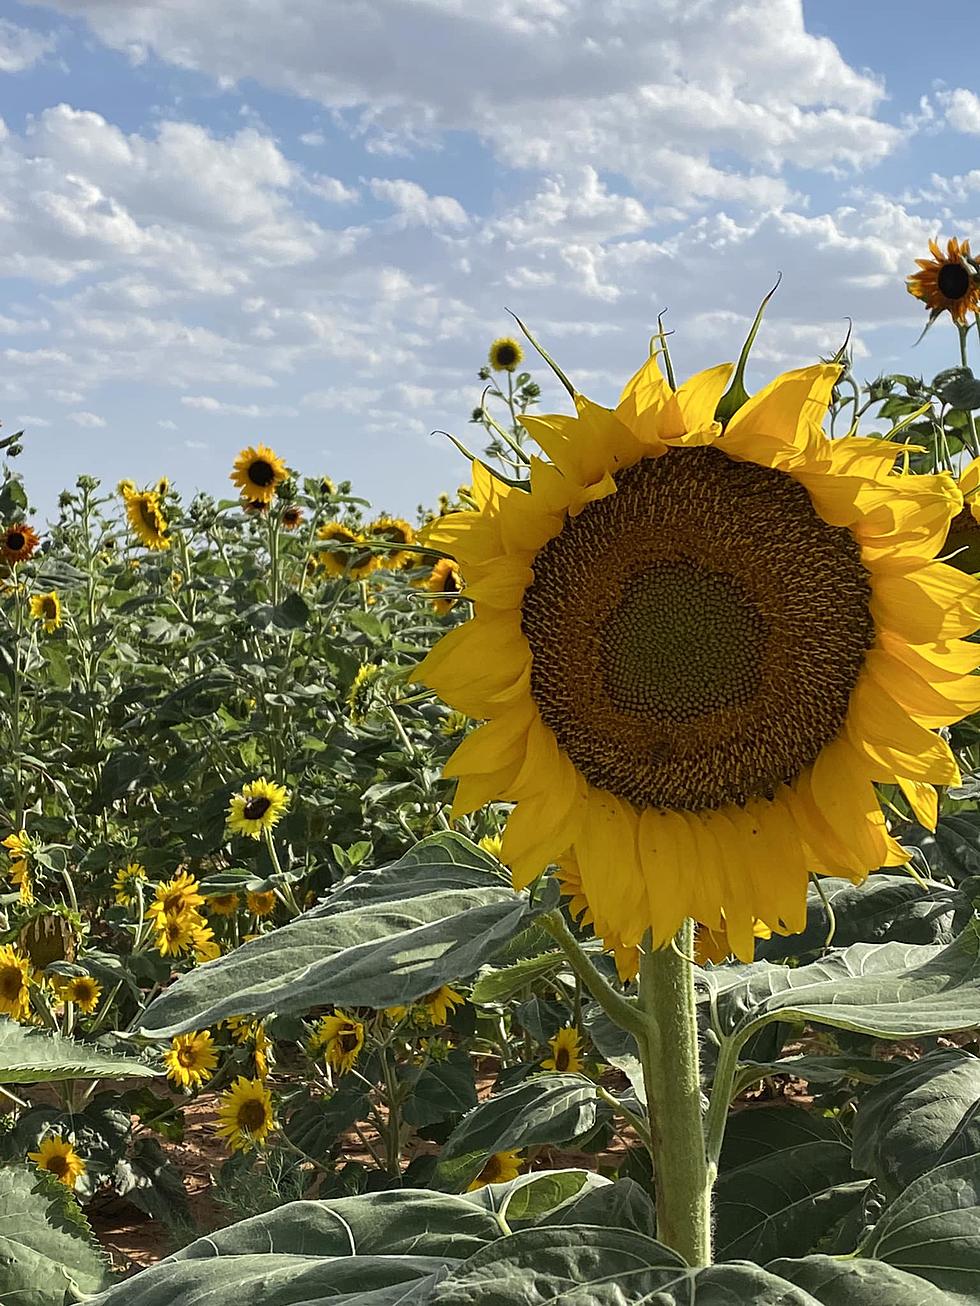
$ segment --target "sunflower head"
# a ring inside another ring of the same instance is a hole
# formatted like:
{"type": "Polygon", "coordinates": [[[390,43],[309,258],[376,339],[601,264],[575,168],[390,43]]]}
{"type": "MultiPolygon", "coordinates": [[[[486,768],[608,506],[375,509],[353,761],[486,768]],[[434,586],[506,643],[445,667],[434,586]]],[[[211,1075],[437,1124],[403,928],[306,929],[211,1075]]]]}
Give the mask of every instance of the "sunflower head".
{"type": "Polygon", "coordinates": [[[212,927],[201,917],[197,917],[193,921],[191,933],[191,947],[194,953],[195,959],[198,963],[204,963],[215,959],[221,955],[221,948],[215,938],[212,927]]]}
{"type": "Polygon", "coordinates": [[[166,916],[158,917],[155,938],[155,945],[161,956],[179,957],[189,953],[194,947],[194,932],[198,927],[199,917],[193,912],[188,912],[183,915],[170,917],[166,916]]]}
{"type": "Polygon", "coordinates": [[[378,556],[365,547],[364,537],[352,529],[338,522],[328,522],[317,529],[317,540],[333,546],[316,552],[315,559],[328,575],[335,577],[345,577],[358,580],[366,577],[378,568],[378,556]]]}
{"type": "Polygon", "coordinates": [[[171,541],[168,534],[169,526],[161,508],[159,494],[154,490],[133,490],[123,493],[127,519],[133,532],[144,546],[153,551],[162,551],[170,548],[171,541]]]}
{"type": "Polygon", "coordinates": [[[87,1167],[85,1162],[75,1150],[71,1142],[60,1135],[50,1135],[41,1142],[37,1151],[28,1154],[28,1159],[34,1162],[38,1167],[51,1173],[64,1185],[73,1189],[79,1177],[85,1173],[87,1167]]]}
{"type": "Polygon", "coordinates": [[[542,1062],[543,1069],[563,1073],[575,1073],[583,1070],[584,1064],[581,1054],[580,1035],[574,1027],[563,1027],[549,1040],[550,1056],[542,1062]]]}
{"type": "Polygon", "coordinates": [[[331,478],[324,476],[319,483],[319,493],[322,497],[326,498],[334,496],[337,492],[336,486],[331,478]]]}
{"type": "Polygon", "coordinates": [[[263,837],[264,832],[273,828],[281,818],[288,805],[290,796],[285,787],[261,777],[244,785],[239,793],[233,796],[230,801],[227,822],[229,830],[257,840],[263,837]]]}
{"type": "Polygon", "coordinates": [[[198,1088],[209,1079],[216,1067],[218,1058],[211,1033],[207,1031],[179,1035],[173,1038],[169,1049],[164,1052],[163,1059],[169,1079],[178,1086],[188,1088],[198,1088]]]}
{"type": "Polygon", "coordinates": [[[98,1006],[102,992],[102,986],[91,976],[86,975],[72,977],[65,980],[58,985],[58,992],[63,1001],[73,1003],[83,1014],[91,1014],[98,1006]]]}
{"type": "Polygon", "coordinates": [[[413,555],[410,547],[416,538],[413,527],[403,519],[382,516],[367,526],[364,533],[366,540],[380,542],[391,546],[377,556],[377,566],[382,569],[397,570],[409,564],[413,555]]]}
{"type": "Polygon", "coordinates": [[[206,908],[210,913],[221,916],[234,916],[240,905],[240,895],[236,892],[229,893],[209,896],[206,900],[206,908]]]}
{"type": "Polygon", "coordinates": [[[22,1022],[30,1018],[29,998],[30,960],[11,945],[2,945],[0,949],[0,1013],[22,1022]]]}
{"type": "Polygon", "coordinates": [[[358,668],[346,697],[350,719],[353,724],[360,725],[370,716],[376,705],[380,688],[380,681],[383,676],[383,667],[374,663],[364,663],[358,668]]]}
{"type": "Polygon", "coordinates": [[[441,615],[447,614],[455,604],[457,595],[463,590],[463,581],[458,567],[452,559],[438,559],[429,575],[421,584],[433,596],[432,607],[435,612],[441,615]]]}
{"type": "Polygon", "coordinates": [[[274,912],[276,905],[276,897],[274,891],[247,891],[246,899],[248,909],[255,917],[264,918],[270,916],[274,912]]]}
{"type": "Polygon", "coordinates": [[[236,457],[230,477],[245,500],[268,505],[275,496],[277,487],[287,478],[288,470],[284,462],[267,446],[260,444],[245,448],[236,457]]]}
{"type": "Polygon", "coordinates": [[[434,1026],[444,1026],[456,1008],[464,1004],[465,1000],[464,996],[449,986],[444,984],[421,1000],[425,1010],[428,1022],[434,1026]]]}
{"type": "Polygon", "coordinates": [[[519,367],[523,359],[523,350],[518,341],[510,337],[502,337],[494,340],[490,347],[488,354],[489,365],[495,371],[504,371],[512,373],[519,367]]]}
{"type": "Polygon", "coordinates": [[[522,1159],[520,1152],[516,1150],[508,1150],[493,1154],[489,1157],[480,1173],[468,1186],[468,1191],[475,1191],[492,1184],[508,1182],[518,1177],[521,1171],[522,1159]]]}
{"type": "Polygon", "coordinates": [[[118,871],[114,879],[113,885],[116,904],[122,906],[130,906],[136,902],[139,891],[138,885],[143,884],[148,880],[146,869],[140,862],[134,861],[129,863],[118,871]]]}
{"type": "Polygon", "coordinates": [[[281,515],[281,524],[283,529],[290,532],[295,531],[302,524],[304,517],[303,511],[300,507],[291,504],[284,508],[281,515]]]}
{"type": "Polygon", "coordinates": [[[218,1135],[224,1139],[233,1151],[249,1151],[261,1146],[275,1123],[270,1091],[261,1080],[239,1076],[221,1097],[218,1112],[218,1135]]]}
{"type": "Polygon", "coordinates": [[[78,923],[71,918],[66,909],[41,912],[25,923],[17,938],[17,947],[29,960],[32,967],[41,972],[54,962],[74,962],[80,933],[78,923]]]}
{"type": "Polygon", "coordinates": [[[159,928],[162,919],[179,918],[196,911],[205,902],[204,897],[200,892],[200,883],[186,871],[181,871],[175,877],[156,886],[154,900],[147,908],[147,914],[153,918],[159,928]]]}
{"type": "Polygon", "coordinates": [[[956,325],[965,326],[968,314],[980,310],[980,269],[970,254],[969,242],[950,237],[945,252],[934,239],[929,242],[931,258],[915,260],[920,270],[906,279],[908,292],[924,303],[934,317],[947,310],[956,325]]]}
{"type": "Polygon", "coordinates": [[[30,596],[30,615],[34,619],[42,622],[45,633],[53,633],[62,624],[62,608],[60,598],[57,592],[53,590],[48,593],[30,596]]]}
{"type": "Polygon", "coordinates": [[[10,565],[28,560],[34,553],[41,539],[30,525],[19,522],[4,528],[0,543],[0,556],[10,565]]]}
{"type": "Polygon", "coordinates": [[[322,1054],[328,1063],[339,1073],[343,1073],[354,1067],[365,1041],[365,1030],[363,1024],[345,1013],[339,1011],[334,1014],[323,1017],[316,1027],[308,1045],[311,1055],[322,1054]]]}

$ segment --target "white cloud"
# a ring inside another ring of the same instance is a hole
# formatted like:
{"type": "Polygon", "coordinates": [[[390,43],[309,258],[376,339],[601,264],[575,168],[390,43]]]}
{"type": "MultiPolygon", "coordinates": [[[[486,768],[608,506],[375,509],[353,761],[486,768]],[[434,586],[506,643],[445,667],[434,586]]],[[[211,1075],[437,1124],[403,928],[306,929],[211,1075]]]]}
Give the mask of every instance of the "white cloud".
{"type": "Polygon", "coordinates": [[[14,425],[15,429],[20,428],[46,428],[52,425],[51,421],[41,417],[30,415],[24,415],[19,417],[14,425]]]}
{"type": "Polygon", "coordinates": [[[98,429],[103,428],[107,425],[105,419],[98,415],[89,411],[82,410],[70,413],[68,418],[81,428],[94,429],[98,429]]]}
{"type": "Polygon", "coordinates": [[[33,30],[20,27],[0,17],[0,73],[15,74],[29,69],[55,48],[56,42],[54,37],[33,30]]]}
{"type": "Polygon", "coordinates": [[[943,106],[947,123],[957,131],[969,134],[980,134],[980,96],[968,89],[959,88],[946,92],[940,92],[938,98],[943,106]]]}
{"type": "Polygon", "coordinates": [[[466,212],[456,199],[445,195],[430,196],[418,183],[404,179],[391,180],[374,178],[369,180],[368,185],[375,198],[392,206],[396,211],[398,225],[433,227],[463,227],[467,225],[468,219],[466,212]]]}
{"type": "Polygon", "coordinates": [[[0,315],[0,334],[15,335],[31,334],[48,331],[51,323],[45,318],[30,319],[26,318],[16,318],[0,315]]]}
{"type": "Polygon", "coordinates": [[[303,133],[299,136],[299,141],[304,145],[308,147],[319,147],[325,145],[325,137],[320,131],[311,131],[303,133]]]}
{"type": "Polygon", "coordinates": [[[251,418],[292,417],[296,416],[298,410],[289,406],[260,406],[253,404],[245,405],[221,401],[211,396],[203,395],[192,396],[186,395],[181,397],[181,404],[188,408],[223,416],[235,416],[251,418]]]}
{"type": "Polygon", "coordinates": [[[304,182],[305,187],[311,192],[316,194],[329,203],[339,203],[343,204],[356,202],[360,197],[357,188],[348,186],[336,178],[315,173],[310,179],[304,182]]]}

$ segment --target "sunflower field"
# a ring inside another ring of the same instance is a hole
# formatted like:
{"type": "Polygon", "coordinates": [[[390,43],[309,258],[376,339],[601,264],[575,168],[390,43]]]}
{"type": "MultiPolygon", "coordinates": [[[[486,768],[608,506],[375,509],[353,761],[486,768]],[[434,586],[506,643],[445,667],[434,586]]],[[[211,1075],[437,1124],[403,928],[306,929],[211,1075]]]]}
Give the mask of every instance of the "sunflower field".
{"type": "Polygon", "coordinates": [[[4,437],[0,525],[0,1306],[320,1306],[695,1303],[699,1306],[951,1306],[980,1300],[980,385],[969,364],[980,345],[980,270],[964,241],[923,258],[907,287],[958,347],[938,377],[853,378],[846,346],[747,393],[746,368],[765,302],[737,362],[681,378],[661,325],[613,409],[587,399],[529,332],[493,341],[466,439],[467,482],[409,520],[375,511],[350,485],[292,469],[278,440],[229,456],[229,498],[81,477],[42,527],[15,468],[24,433],[4,437]],[[568,394],[565,415],[540,415],[531,348],[568,394]]]}

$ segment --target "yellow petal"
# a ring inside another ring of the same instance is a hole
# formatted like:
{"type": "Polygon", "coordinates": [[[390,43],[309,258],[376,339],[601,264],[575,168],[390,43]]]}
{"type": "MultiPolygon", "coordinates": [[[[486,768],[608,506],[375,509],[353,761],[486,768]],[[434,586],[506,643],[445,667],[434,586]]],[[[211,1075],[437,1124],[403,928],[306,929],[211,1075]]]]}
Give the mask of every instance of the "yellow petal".
{"type": "Polygon", "coordinates": [[[938,795],[934,786],[918,781],[897,776],[897,781],[917,820],[927,829],[935,831],[938,820],[938,795]]]}
{"type": "Polygon", "coordinates": [[[846,726],[848,738],[860,756],[869,763],[871,777],[884,782],[901,776],[933,783],[956,784],[960,783],[960,773],[949,747],[943,740],[912,720],[869,675],[862,673],[851,696],[846,726]]]}
{"type": "Polygon", "coordinates": [[[714,441],[721,433],[720,427],[714,422],[715,411],[733,370],[733,364],[724,364],[699,372],[684,382],[657,413],[649,428],[651,434],[664,441],[675,440],[693,433],[710,430],[714,441]]]}
{"type": "Polygon", "coordinates": [[[877,570],[872,576],[872,613],[879,627],[893,630],[911,644],[923,644],[952,639],[971,633],[980,625],[980,583],[941,562],[894,574],[882,574],[877,570]]]}
{"type": "Polygon", "coordinates": [[[821,364],[783,374],[749,399],[729,422],[718,447],[733,456],[755,460],[759,454],[764,464],[777,452],[801,452],[807,448],[813,427],[821,424],[825,417],[832,389],[842,369],[836,365],[821,364]]]}
{"type": "Polygon", "coordinates": [[[906,660],[900,660],[882,648],[869,650],[864,666],[880,687],[916,721],[930,729],[947,726],[980,709],[980,676],[968,676],[935,684],[917,673],[906,660]]]}

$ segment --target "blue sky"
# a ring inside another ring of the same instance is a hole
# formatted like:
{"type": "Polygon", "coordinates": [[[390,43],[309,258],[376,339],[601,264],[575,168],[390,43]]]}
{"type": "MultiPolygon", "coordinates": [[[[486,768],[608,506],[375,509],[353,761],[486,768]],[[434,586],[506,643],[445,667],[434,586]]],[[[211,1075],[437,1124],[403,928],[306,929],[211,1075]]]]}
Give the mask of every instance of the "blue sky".
{"type": "Polygon", "coordinates": [[[945,322],[914,348],[923,318],[902,282],[931,235],[980,235],[980,80],[960,5],[778,0],[500,0],[492,7],[455,0],[0,0],[0,421],[29,432],[21,467],[43,515],[80,472],[146,482],[166,473],[184,488],[226,493],[229,463],[242,445],[264,439],[302,473],[348,478],[380,508],[405,513],[465,479],[466,466],[434,429],[470,435],[466,420],[482,389],[475,374],[512,308],[533,326],[584,391],[608,402],[641,359],[658,311],[667,306],[677,367],[684,372],[734,356],[760,296],[784,274],[755,355],[754,383],[836,347],[853,318],[857,374],[893,370],[930,373],[955,361],[956,337],[945,322]]]}

